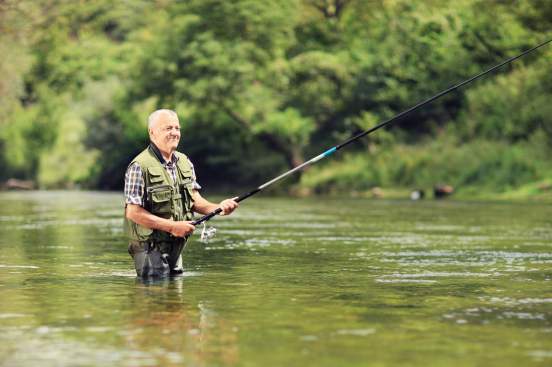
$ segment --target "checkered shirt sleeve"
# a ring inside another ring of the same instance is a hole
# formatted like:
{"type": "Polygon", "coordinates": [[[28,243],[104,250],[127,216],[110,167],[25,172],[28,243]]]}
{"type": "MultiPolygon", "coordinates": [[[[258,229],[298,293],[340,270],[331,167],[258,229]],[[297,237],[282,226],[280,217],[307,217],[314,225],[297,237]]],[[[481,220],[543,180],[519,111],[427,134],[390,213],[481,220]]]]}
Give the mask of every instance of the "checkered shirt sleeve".
{"type": "Polygon", "coordinates": [[[141,168],[139,164],[135,162],[129,166],[126,172],[125,177],[124,193],[125,199],[125,204],[135,204],[144,207],[144,188],[145,184],[141,168]]]}

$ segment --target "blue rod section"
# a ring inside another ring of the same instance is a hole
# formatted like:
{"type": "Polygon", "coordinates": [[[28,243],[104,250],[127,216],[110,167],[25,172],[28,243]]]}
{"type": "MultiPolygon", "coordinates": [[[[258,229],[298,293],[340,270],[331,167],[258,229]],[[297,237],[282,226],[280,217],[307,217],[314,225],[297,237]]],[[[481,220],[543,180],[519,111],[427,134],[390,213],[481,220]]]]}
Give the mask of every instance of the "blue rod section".
{"type": "Polygon", "coordinates": [[[338,148],[334,147],[332,148],[331,148],[324,152],[323,155],[325,157],[329,156],[334,153],[337,149],[338,148]]]}

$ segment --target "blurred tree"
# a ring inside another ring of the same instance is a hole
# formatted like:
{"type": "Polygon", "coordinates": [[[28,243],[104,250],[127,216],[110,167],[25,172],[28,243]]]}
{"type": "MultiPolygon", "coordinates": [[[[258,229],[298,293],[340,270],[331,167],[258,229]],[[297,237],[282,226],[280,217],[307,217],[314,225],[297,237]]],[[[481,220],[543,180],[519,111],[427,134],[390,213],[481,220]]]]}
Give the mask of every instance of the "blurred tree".
{"type": "MultiPolygon", "coordinates": [[[[132,55],[128,44],[122,44],[131,28],[141,25],[141,17],[130,16],[147,2],[134,2],[128,5],[120,4],[115,6],[109,1],[86,1],[77,3],[71,2],[42,0],[38,1],[5,1],[0,4],[0,25],[3,29],[1,47],[10,47],[9,57],[0,61],[0,67],[9,77],[0,82],[2,109],[0,125],[6,125],[0,132],[0,160],[5,161],[7,169],[2,172],[3,177],[13,176],[38,180],[41,185],[56,186],[88,181],[95,162],[84,148],[83,140],[86,133],[83,119],[86,114],[81,111],[83,92],[89,83],[107,78],[113,79],[112,74],[124,75],[124,65],[132,55]],[[75,131],[80,132],[76,138],[75,131]]],[[[91,104],[94,97],[86,96],[91,104]]]]}
{"type": "Polygon", "coordinates": [[[512,143],[528,140],[532,135],[540,131],[546,132],[551,138],[550,143],[552,143],[552,130],[551,126],[552,106],[549,101],[552,94],[552,66],[549,61],[552,56],[552,52],[549,48],[536,63],[530,66],[517,68],[510,73],[497,76],[493,82],[484,84],[467,92],[468,98],[468,104],[461,114],[459,127],[460,135],[465,139],[484,138],[494,140],[505,140],[512,143]]]}
{"type": "MultiPolygon", "coordinates": [[[[147,143],[145,119],[155,107],[175,108],[183,121],[183,150],[191,155],[201,175],[223,186],[257,182],[278,171],[302,163],[305,159],[479,71],[540,41],[550,28],[552,3],[541,0],[459,0],[451,4],[437,0],[414,2],[403,0],[280,0],[269,2],[246,0],[135,1],[129,2],[40,0],[0,1],[0,51],[9,56],[0,60],[0,70],[4,76],[0,82],[0,164],[7,168],[0,173],[0,178],[15,176],[35,179],[45,186],[82,185],[118,189],[128,160],[147,143]]],[[[544,57],[532,55],[503,70],[500,78],[487,78],[468,90],[459,91],[424,108],[388,130],[362,140],[357,146],[359,154],[381,152],[400,142],[421,142],[444,132],[468,139],[479,137],[516,143],[551,135],[548,120],[549,68],[544,57]]]]}

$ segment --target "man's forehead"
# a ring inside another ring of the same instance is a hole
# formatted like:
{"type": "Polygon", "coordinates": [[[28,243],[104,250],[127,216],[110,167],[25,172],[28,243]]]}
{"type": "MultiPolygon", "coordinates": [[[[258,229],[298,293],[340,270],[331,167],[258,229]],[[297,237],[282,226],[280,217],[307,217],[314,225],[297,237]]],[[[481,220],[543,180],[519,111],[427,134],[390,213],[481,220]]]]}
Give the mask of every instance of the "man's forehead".
{"type": "Polygon", "coordinates": [[[179,125],[179,122],[178,118],[175,117],[168,114],[163,114],[159,116],[156,121],[156,125],[160,126],[175,125],[179,125]]]}

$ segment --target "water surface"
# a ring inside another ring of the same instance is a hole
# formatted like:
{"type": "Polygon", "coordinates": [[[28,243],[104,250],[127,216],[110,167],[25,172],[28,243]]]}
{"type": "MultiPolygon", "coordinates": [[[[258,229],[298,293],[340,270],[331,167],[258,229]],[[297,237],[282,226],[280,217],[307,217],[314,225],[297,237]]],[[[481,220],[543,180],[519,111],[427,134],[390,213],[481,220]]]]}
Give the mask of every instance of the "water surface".
{"type": "Polygon", "coordinates": [[[299,199],[258,197],[244,202],[236,214],[211,221],[218,229],[217,238],[203,245],[195,235],[185,251],[186,273],[182,277],[151,282],[136,280],[122,230],[121,194],[76,192],[17,192],[0,194],[0,366],[322,366],[551,366],[552,362],[552,205],[533,203],[480,203],[445,201],[425,201],[421,202],[323,198],[299,199]]]}

